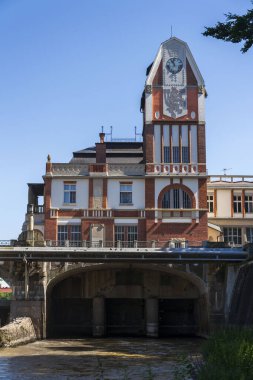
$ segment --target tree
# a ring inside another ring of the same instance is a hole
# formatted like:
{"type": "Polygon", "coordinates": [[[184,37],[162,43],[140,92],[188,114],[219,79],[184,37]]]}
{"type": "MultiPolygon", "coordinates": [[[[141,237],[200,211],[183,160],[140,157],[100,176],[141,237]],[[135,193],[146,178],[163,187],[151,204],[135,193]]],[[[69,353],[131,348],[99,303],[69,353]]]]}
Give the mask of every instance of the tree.
{"type": "Polygon", "coordinates": [[[249,9],[245,14],[240,16],[232,13],[225,14],[226,18],[226,22],[222,23],[223,22],[219,22],[213,27],[205,27],[206,31],[202,33],[205,36],[210,36],[215,38],[220,39],[234,43],[245,42],[241,50],[244,53],[250,49],[253,44],[253,9],[249,9]]]}

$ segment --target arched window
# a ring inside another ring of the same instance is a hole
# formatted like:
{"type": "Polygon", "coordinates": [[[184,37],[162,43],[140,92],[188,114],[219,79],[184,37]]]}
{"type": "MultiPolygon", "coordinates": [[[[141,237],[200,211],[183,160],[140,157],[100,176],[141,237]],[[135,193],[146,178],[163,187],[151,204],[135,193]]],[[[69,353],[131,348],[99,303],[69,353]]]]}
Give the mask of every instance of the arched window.
{"type": "Polygon", "coordinates": [[[192,205],[191,200],[189,194],[185,191],[179,188],[173,188],[175,189],[171,189],[164,193],[162,200],[162,208],[173,209],[181,209],[179,208],[187,209],[192,208],[192,205]]]}

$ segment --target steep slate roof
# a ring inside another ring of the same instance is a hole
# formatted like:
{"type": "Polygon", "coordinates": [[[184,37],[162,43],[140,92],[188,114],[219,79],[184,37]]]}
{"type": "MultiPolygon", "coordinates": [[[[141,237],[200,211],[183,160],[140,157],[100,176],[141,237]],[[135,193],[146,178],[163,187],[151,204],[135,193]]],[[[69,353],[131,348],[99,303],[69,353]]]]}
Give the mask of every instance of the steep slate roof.
{"type": "MultiPolygon", "coordinates": [[[[106,148],[106,161],[109,163],[135,163],[137,164],[143,161],[143,142],[121,142],[105,142],[106,148]]],[[[79,151],[73,152],[73,156],[70,162],[73,163],[75,162],[94,163],[96,159],[96,148],[94,145],[93,147],[89,147],[79,151]]]]}

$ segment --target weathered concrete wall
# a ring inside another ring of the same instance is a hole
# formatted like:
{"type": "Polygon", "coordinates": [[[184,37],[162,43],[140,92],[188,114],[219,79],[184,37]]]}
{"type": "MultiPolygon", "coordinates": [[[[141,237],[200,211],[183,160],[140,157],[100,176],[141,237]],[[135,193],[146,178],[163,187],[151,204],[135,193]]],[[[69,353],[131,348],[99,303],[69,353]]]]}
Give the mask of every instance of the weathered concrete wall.
{"type": "Polygon", "coordinates": [[[4,327],[0,328],[0,346],[8,347],[28,343],[36,340],[36,336],[34,327],[31,318],[18,318],[4,327]]]}
{"type": "Polygon", "coordinates": [[[21,300],[12,300],[11,302],[10,313],[10,320],[15,319],[21,317],[30,317],[32,320],[36,334],[37,338],[40,339],[43,337],[43,307],[44,303],[43,301],[21,300]]]}

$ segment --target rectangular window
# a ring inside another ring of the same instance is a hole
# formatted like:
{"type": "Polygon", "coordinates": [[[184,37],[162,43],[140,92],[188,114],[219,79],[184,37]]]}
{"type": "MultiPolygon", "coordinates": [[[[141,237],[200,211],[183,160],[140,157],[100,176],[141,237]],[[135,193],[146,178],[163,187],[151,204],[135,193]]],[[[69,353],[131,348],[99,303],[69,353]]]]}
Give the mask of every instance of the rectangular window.
{"type": "Polygon", "coordinates": [[[231,243],[239,245],[243,244],[242,243],[242,235],[241,228],[232,228],[228,227],[223,229],[224,235],[224,242],[227,243],[231,243]]]}
{"type": "Polygon", "coordinates": [[[137,241],[138,239],[138,233],[137,226],[135,225],[128,226],[116,225],[115,228],[115,243],[119,242],[118,241],[124,242],[127,244],[124,246],[129,247],[133,247],[134,245],[134,241],[137,241]]]}
{"type": "Polygon", "coordinates": [[[253,243],[253,228],[246,228],[246,232],[247,242],[252,243],[253,243]]]}
{"type": "Polygon", "coordinates": [[[120,203],[123,204],[132,204],[132,184],[127,184],[121,183],[120,186],[120,203]]]}
{"type": "Polygon", "coordinates": [[[214,211],[214,196],[212,195],[207,195],[207,199],[208,211],[209,213],[213,213],[214,211]]]}
{"type": "Polygon", "coordinates": [[[248,213],[253,213],[253,195],[245,195],[245,212],[248,213]]]}
{"type": "Polygon", "coordinates": [[[233,198],[233,205],[234,213],[241,213],[242,211],[242,203],[241,199],[242,199],[241,195],[234,195],[233,198]]]}
{"type": "Polygon", "coordinates": [[[64,183],[64,203],[76,203],[76,184],[74,183],[64,183]]]}
{"type": "Polygon", "coordinates": [[[168,146],[164,146],[164,163],[169,163],[171,162],[170,157],[170,147],[168,146]]]}
{"type": "Polygon", "coordinates": [[[70,241],[73,242],[80,242],[81,240],[81,226],[79,225],[71,225],[70,228],[70,241]]]}
{"type": "Polygon", "coordinates": [[[138,238],[137,231],[137,226],[128,226],[127,229],[127,241],[133,243],[135,240],[136,242],[138,238]]]}
{"type": "Polygon", "coordinates": [[[173,163],[180,163],[179,147],[178,146],[174,146],[173,149],[173,163]]]}
{"type": "Polygon", "coordinates": [[[125,240],[124,237],[124,226],[115,226],[115,242],[119,241],[123,241],[125,240]]]}
{"type": "Polygon", "coordinates": [[[189,147],[187,146],[182,146],[182,163],[189,163],[189,147]]]}
{"type": "Polygon", "coordinates": [[[66,225],[58,225],[58,241],[59,245],[64,245],[65,241],[68,240],[68,226],[66,225]]]}

